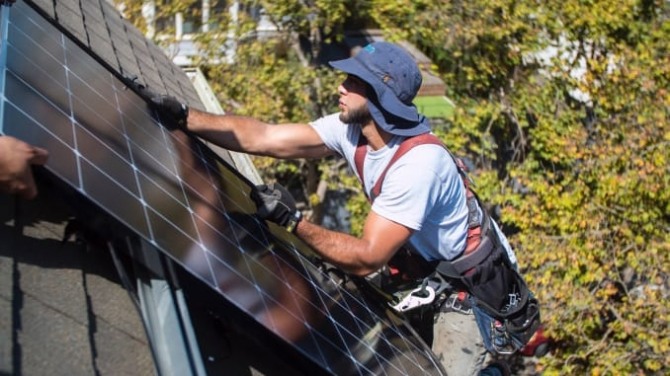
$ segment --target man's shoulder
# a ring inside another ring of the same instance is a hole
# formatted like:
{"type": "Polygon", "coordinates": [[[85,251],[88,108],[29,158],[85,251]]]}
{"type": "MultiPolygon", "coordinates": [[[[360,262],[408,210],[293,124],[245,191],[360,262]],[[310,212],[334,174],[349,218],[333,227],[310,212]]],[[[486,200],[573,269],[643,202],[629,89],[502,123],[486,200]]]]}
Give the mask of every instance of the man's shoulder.
{"type": "Polygon", "coordinates": [[[326,146],[342,156],[346,156],[352,147],[355,137],[356,139],[355,133],[351,126],[341,121],[339,117],[339,113],[334,113],[317,119],[310,123],[310,124],[317,133],[326,146]]]}
{"type": "Polygon", "coordinates": [[[400,160],[407,164],[413,164],[411,165],[421,164],[427,166],[442,166],[447,161],[453,161],[448,151],[443,146],[434,144],[420,144],[415,146],[404,155],[400,160]]]}
{"type": "Polygon", "coordinates": [[[393,171],[388,171],[402,179],[412,179],[409,181],[422,181],[435,179],[444,180],[458,175],[456,165],[448,151],[439,145],[429,144],[422,144],[414,147],[399,159],[395,163],[392,167],[393,171]]]}
{"type": "Polygon", "coordinates": [[[345,124],[340,120],[339,116],[340,114],[341,113],[337,112],[336,113],[332,113],[321,117],[316,119],[309,123],[313,126],[318,126],[324,124],[331,124],[335,123],[340,124],[345,124]]]}

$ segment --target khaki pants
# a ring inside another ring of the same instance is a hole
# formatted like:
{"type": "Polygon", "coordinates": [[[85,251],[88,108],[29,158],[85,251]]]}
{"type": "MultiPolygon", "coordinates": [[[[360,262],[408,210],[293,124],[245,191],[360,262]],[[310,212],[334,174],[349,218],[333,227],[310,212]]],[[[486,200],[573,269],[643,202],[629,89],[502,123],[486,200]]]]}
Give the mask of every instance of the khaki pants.
{"type": "Polygon", "coordinates": [[[453,311],[448,312],[439,312],[435,317],[433,332],[434,337],[432,347],[433,351],[442,364],[449,376],[461,376],[478,375],[486,361],[487,353],[476,322],[473,313],[467,314],[453,311]]]}

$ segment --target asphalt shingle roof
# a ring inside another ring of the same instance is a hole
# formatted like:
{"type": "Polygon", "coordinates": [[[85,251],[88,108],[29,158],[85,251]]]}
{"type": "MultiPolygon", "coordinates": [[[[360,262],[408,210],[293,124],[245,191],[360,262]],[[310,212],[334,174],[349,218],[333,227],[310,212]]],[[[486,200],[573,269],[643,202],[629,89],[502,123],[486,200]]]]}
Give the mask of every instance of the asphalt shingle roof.
{"type": "MultiPolygon", "coordinates": [[[[37,200],[21,201],[0,193],[0,375],[149,375],[155,373],[153,359],[139,315],[126,290],[122,287],[108,251],[71,240],[62,242],[65,226],[72,215],[59,192],[41,181],[37,200]]],[[[175,95],[193,107],[202,108],[202,104],[187,75],[174,66],[167,56],[121,16],[117,10],[105,0],[34,0],[16,2],[12,7],[30,6],[67,33],[100,63],[122,76],[134,76],[155,90],[175,95]]]]}

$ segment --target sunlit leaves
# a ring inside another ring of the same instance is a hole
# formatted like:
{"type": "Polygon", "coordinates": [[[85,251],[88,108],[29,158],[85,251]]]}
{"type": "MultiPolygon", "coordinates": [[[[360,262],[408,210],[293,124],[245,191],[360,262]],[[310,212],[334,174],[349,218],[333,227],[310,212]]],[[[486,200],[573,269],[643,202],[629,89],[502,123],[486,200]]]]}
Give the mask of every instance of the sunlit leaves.
{"type": "Polygon", "coordinates": [[[483,197],[490,203],[502,205],[502,223],[516,231],[511,238],[528,279],[545,307],[544,316],[548,331],[560,344],[551,356],[542,360],[545,374],[623,374],[664,372],[670,359],[668,344],[669,289],[670,196],[669,151],[670,23],[662,2],[619,1],[586,1],[540,2],[481,0],[468,2],[446,1],[429,4],[417,1],[404,2],[402,7],[380,6],[372,14],[389,32],[416,42],[431,56],[449,87],[449,94],[458,105],[451,123],[437,132],[454,151],[474,158],[479,168],[474,174],[483,197]],[[413,27],[403,27],[403,20],[410,19],[413,27]]]}

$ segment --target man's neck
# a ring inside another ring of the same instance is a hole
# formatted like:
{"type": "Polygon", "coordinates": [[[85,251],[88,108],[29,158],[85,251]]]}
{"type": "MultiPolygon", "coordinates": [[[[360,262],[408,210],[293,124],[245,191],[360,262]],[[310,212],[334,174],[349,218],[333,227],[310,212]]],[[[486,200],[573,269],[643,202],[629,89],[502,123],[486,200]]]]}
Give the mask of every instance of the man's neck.
{"type": "Polygon", "coordinates": [[[378,150],[386,146],[393,136],[393,135],[385,131],[379,127],[372,121],[371,121],[366,124],[362,126],[362,134],[367,140],[368,145],[374,150],[378,150]]]}

